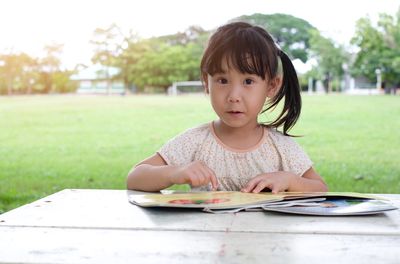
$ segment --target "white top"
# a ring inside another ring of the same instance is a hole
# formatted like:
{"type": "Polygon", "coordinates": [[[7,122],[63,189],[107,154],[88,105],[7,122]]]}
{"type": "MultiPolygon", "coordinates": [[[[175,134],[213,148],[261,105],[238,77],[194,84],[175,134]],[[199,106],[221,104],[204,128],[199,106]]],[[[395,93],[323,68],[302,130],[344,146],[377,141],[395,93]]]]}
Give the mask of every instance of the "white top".
{"type": "MultiPolygon", "coordinates": [[[[308,156],[303,150],[291,137],[285,136],[274,129],[265,127],[263,136],[259,142],[254,146],[248,149],[242,150],[234,149],[224,144],[216,135],[212,123],[189,129],[168,141],[158,152],[168,165],[184,165],[194,161],[203,161],[209,168],[213,170],[218,180],[219,184],[218,190],[225,191],[238,191],[247,184],[247,182],[259,174],[280,171],[289,171],[301,176],[312,166],[312,162],[308,156]]],[[[211,186],[205,187],[195,188],[195,190],[209,190],[211,186]]]]}

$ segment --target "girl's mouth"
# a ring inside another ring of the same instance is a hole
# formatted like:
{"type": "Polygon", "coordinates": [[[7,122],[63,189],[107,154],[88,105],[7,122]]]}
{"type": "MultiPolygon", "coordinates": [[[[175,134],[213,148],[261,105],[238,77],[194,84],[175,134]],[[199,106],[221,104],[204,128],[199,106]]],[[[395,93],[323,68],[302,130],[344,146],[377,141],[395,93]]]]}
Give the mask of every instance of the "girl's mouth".
{"type": "Polygon", "coordinates": [[[228,111],[227,113],[234,116],[238,116],[244,113],[240,111],[228,111]]]}

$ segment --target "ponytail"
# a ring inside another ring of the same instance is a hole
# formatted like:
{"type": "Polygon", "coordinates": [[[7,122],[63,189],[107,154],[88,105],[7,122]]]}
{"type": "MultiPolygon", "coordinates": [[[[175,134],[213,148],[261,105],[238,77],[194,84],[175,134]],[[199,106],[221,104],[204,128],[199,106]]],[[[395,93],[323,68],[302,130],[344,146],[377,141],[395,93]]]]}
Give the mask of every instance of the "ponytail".
{"type": "Polygon", "coordinates": [[[279,115],[275,120],[267,125],[273,127],[278,127],[283,125],[283,134],[287,136],[291,136],[287,132],[294,126],[298,119],[300,115],[301,109],[301,102],[300,87],[296,72],[294,67],[290,59],[287,54],[280,50],[279,49],[278,54],[282,63],[283,72],[283,76],[282,87],[278,91],[276,95],[272,98],[269,106],[261,112],[263,113],[277,106],[283,97],[284,99],[284,103],[282,111],[279,115]]]}

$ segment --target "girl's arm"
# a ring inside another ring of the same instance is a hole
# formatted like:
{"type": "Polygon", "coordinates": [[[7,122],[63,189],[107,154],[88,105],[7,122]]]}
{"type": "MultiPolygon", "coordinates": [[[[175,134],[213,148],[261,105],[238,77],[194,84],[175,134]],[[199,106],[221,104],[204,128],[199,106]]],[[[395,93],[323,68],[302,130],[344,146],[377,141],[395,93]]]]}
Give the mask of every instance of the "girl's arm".
{"type": "Polygon", "coordinates": [[[270,173],[265,173],[257,176],[248,182],[247,185],[240,191],[247,192],[252,192],[257,193],[261,191],[266,188],[270,189],[274,193],[286,191],[295,192],[327,192],[328,188],[326,184],[323,180],[321,176],[317,174],[315,170],[312,167],[304,173],[302,177],[290,172],[282,171],[270,173]]]}
{"type": "Polygon", "coordinates": [[[127,189],[146,191],[158,191],[166,188],[174,184],[189,184],[194,187],[205,185],[212,183],[212,188],[216,190],[218,183],[214,172],[210,169],[201,161],[196,161],[183,166],[177,166],[167,165],[163,158],[157,153],[138,164],[128,173],[127,180],[127,189]]]}
{"type": "Polygon", "coordinates": [[[320,175],[311,167],[311,168],[304,173],[302,177],[298,177],[297,175],[293,178],[291,182],[289,191],[294,191],[315,192],[327,192],[328,188],[326,184],[320,175]]]}
{"type": "Polygon", "coordinates": [[[169,176],[175,169],[174,167],[168,166],[164,160],[160,155],[156,153],[152,156],[146,159],[134,166],[128,174],[127,179],[127,189],[135,190],[148,191],[158,191],[167,188],[173,184],[170,180],[169,176]]]}

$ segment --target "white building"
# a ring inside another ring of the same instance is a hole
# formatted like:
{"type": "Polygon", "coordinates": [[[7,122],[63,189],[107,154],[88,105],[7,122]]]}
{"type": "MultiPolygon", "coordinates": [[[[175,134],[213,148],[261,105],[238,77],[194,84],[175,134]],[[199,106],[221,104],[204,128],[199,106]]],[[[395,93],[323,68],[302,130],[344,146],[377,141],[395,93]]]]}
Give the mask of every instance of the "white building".
{"type": "Polygon", "coordinates": [[[120,69],[113,67],[107,67],[99,64],[95,64],[81,70],[78,73],[71,76],[71,80],[79,81],[77,92],[79,94],[121,94],[125,93],[125,88],[124,84],[122,80],[115,78],[120,73],[120,69]]]}

